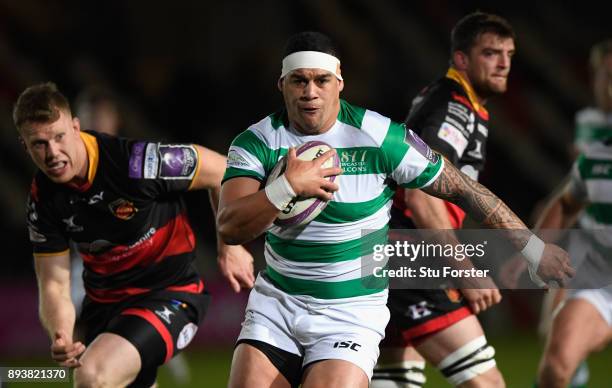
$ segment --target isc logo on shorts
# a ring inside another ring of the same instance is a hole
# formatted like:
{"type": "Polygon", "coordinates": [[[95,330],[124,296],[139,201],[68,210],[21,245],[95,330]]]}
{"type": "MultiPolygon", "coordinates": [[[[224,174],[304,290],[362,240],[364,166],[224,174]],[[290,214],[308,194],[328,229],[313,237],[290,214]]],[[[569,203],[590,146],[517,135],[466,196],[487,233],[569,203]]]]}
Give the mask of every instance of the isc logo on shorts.
{"type": "Polygon", "coordinates": [[[339,341],[334,343],[333,348],[347,348],[354,351],[358,351],[358,349],[363,345],[354,342],[352,341],[339,341]]]}

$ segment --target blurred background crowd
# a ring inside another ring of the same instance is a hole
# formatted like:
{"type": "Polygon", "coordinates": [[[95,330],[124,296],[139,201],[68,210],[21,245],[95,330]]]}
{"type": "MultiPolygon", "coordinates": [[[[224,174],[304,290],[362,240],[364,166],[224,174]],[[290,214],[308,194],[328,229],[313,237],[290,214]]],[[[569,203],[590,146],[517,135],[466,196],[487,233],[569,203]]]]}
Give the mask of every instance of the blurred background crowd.
{"type": "MultiPolygon", "coordinates": [[[[88,124],[101,115],[117,119],[119,131],[124,136],[200,143],[225,154],[233,137],[283,104],[276,86],[284,42],[291,34],[303,30],[318,30],[329,35],[339,46],[345,87],[342,97],[356,105],[370,108],[399,121],[404,119],[413,98],[421,88],[445,73],[448,63],[450,29],[462,16],[477,9],[500,14],[511,22],[518,36],[508,92],[488,105],[492,117],[487,167],[481,181],[509,204],[524,220],[531,220],[539,202],[561,181],[573,159],[570,148],[574,133],[574,113],[592,102],[587,56],[591,45],[611,36],[610,14],[602,3],[537,1],[521,4],[479,1],[457,2],[438,0],[415,2],[398,0],[224,1],[150,1],[0,0],[0,234],[4,251],[0,263],[0,359],[47,352],[48,342],[36,318],[36,288],[25,222],[25,199],[34,170],[19,142],[11,117],[13,102],[26,86],[51,80],[68,96],[77,114],[88,124]]],[[[216,301],[198,337],[200,342],[230,346],[240,324],[245,295],[232,295],[215,266],[213,219],[204,193],[189,193],[190,215],[199,237],[200,264],[216,301]]],[[[504,310],[518,309],[524,313],[514,325],[529,327],[536,319],[534,298],[509,297],[515,301],[495,308],[501,317],[504,310]]],[[[263,261],[259,243],[252,244],[260,269],[263,261]]]]}

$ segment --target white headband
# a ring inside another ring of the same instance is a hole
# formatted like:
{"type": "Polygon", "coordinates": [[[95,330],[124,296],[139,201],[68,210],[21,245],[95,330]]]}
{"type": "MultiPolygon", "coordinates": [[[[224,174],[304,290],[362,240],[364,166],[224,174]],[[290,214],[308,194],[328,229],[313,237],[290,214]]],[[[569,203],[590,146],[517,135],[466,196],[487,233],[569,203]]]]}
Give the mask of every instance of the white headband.
{"type": "Polygon", "coordinates": [[[282,69],[280,77],[281,79],[291,71],[302,68],[314,68],[326,70],[330,72],[336,76],[338,80],[343,80],[340,74],[336,73],[340,63],[339,59],[332,55],[316,51],[301,51],[299,52],[295,52],[285,57],[282,62],[282,69]]]}

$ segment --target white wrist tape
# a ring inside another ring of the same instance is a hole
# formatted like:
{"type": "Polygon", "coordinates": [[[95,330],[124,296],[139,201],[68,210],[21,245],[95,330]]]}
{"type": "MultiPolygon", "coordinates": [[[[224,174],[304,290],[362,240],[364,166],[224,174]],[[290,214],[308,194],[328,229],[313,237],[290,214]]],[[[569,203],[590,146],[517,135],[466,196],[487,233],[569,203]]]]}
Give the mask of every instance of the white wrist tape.
{"type": "Polygon", "coordinates": [[[541,287],[547,285],[537,274],[537,270],[544,251],[545,245],[544,241],[543,241],[534,234],[533,234],[528,241],[526,245],[521,252],[525,258],[528,263],[528,269],[531,280],[537,285],[541,287]]]}
{"type": "Polygon", "coordinates": [[[267,197],[272,204],[279,210],[284,210],[289,204],[293,199],[293,198],[297,196],[284,174],[282,174],[270,184],[265,187],[265,192],[267,197]]]}
{"type": "Polygon", "coordinates": [[[545,244],[543,241],[534,234],[529,238],[529,239],[526,245],[521,252],[526,259],[529,264],[534,266],[537,268],[541,259],[544,250],[545,244]]]}

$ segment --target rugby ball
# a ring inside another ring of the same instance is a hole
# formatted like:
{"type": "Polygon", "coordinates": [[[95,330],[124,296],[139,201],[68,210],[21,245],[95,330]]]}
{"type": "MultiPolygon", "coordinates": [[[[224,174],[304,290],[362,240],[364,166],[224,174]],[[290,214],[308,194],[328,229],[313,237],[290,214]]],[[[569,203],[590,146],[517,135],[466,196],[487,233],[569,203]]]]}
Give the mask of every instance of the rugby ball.
{"type": "MultiPolygon", "coordinates": [[[[311,221],[320,214],[329,202],[315,197],[307,198],[303,198],[298,196],[292,200],[286,208],[282,210],[274,222],[278,226],[286,227],[304,225],[311,221]]],[[[320,141],[310,141],[299,146],[296,150],[296,155],[298,159],[307,161],[314,160],[326,152],[333,148],[329,145],[320,141]]],[[[286,156],[279,160],[271,172],[266,182],[266,186],[284,173],[286,166],[286,156]]],[[[322,164],[322,168],[340,167],[340,161],[337,154],[322,164]]],[[[333,182],[337,176],[330,176],[325,178],[333,182]]]]}

